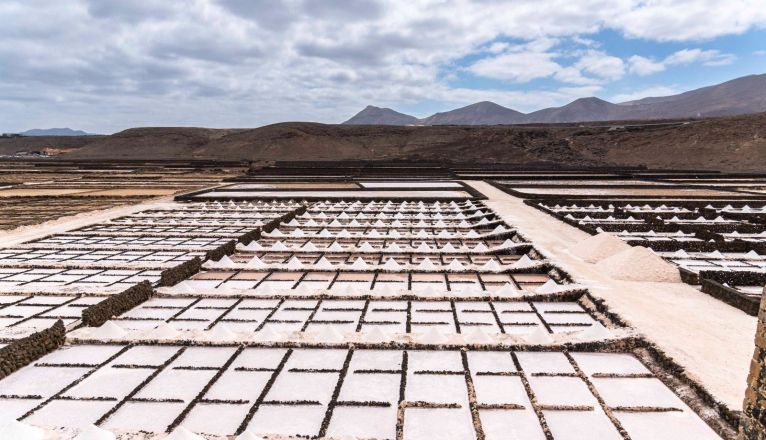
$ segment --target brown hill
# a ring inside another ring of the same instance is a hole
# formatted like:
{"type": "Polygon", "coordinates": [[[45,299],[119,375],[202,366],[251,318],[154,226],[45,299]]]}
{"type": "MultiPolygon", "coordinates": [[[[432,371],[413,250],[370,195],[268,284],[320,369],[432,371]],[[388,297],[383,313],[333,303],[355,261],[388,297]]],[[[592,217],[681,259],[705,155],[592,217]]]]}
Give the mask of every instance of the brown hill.
{"type": "Polygon", "coordinates": [[[567,166],[588,165],[644,165],[655,168],[719,169],[729,171],[762,171],[766,166],[766,113],[753,115],[688,121],[625,122],[515,126],[427,126],[423,127],[348,125],[330,125],[298,122],[276,124],[254,129],[150,128],[131,129],[99,139],[63,157],[67,159],[169,159],[327,161],[342,160],[390,160],[397,159],[460,162],[525,164],[542,163],[567,166]]]}

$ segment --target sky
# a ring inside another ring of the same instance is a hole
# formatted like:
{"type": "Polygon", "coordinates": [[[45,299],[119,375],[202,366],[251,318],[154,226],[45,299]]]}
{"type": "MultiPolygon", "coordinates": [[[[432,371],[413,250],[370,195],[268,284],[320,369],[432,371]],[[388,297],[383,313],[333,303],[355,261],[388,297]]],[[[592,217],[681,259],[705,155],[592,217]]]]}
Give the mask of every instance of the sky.
{"type": "Polygon", "coordinates": [[[0,15],[0,132],[17,132],[33,128],[69,127],[95,133],[111,133],[137,126],[253,127],[284,121],[341,122],[368,105],[392,108],[419,117],[485,100],[524,112],[562,105],[580,97],[595,96],[614,102],[673,94],[751,74],[766,73],[766,0],[473,0],[173,0],[1,0],[0,15]]]}

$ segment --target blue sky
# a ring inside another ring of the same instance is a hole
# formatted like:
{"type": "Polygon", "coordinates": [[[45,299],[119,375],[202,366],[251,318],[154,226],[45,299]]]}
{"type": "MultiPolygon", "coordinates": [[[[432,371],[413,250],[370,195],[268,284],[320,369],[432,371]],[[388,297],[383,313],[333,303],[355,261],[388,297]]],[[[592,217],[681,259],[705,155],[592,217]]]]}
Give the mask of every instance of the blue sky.
{"type": "Polygon", "coordinates": [[[513,0],[333,0],[182,0],[170,2],[157,0],[108,1],[102,0],[4,0],[0,5],[0,132],[65,126],[103,134],[138,126],[252,127],[283,121],[342,122],[368,104],[391,108],[420,117],[487,99],[524,112],[562,105],[580,97],[595,96],[614,102],[677,93],[751,74],[766,73],[766,0],[513,0]]]}

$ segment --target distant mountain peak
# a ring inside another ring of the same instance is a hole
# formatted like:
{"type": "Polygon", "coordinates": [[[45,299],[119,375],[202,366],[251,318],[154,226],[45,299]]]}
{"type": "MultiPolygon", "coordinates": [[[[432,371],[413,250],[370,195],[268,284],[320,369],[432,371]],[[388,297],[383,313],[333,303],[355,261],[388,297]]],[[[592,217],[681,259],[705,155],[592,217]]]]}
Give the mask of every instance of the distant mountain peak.
{"type": "Polygon", "coordinates": [[[389,108],[384,108],[368,105],[361,111],[348,120],[342,123],[345,124],[364,125],[364,124],[387,125],[411,125],[419,123],[419,119],[413,116],[407,115],[393,110],[389,108]]]}
{"type": "Polygon", "coordinates": [[[421,125],[483,125],[541,123],[565,123],[595,121],[659,119],[733,115],[766,112],[766,74],[742,76],[720,84],[705,87],[670,96],[645,98],[616,104],[597,97],[587,97],[579,98],[563,106],[547,108],[526,114],[502,106],[490,101],[482,101],[449,111],[439,112],[423,119],[419,119],[385,108],[376,107],[369,105],[345,124],[421,125]]]}
{"type": "Polygon", "coordinates": [[[23,136],[86,136],[90,134],[86,132],[81,130],[75,130],[68,128],[49,128],[47,129],[33,129],[25,131],[19,134],[23,136]]]}

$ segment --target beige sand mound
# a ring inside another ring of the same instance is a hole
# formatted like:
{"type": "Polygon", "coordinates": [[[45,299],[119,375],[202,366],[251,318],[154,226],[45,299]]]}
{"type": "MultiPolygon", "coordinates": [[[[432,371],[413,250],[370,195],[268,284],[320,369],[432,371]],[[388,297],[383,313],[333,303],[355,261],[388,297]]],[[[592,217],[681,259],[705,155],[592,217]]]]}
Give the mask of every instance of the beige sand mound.
{"type": "Polygon", "coordinates": [[[603,232],[587,238],[578,242],[570,248],[572,254],[589,263],[595,263],[618,253],[622,252],[632,247],[614,235],[606,232],[603,232]]]}
{"type": "Polygon", "coordinates": [[[645,247],[640,247],[636,246],[620,252],[597,263],[596,267],[614,279],[634,281],[675,282],[680,282],[680,276],[677,268],[664,260],[645,247]]]}

